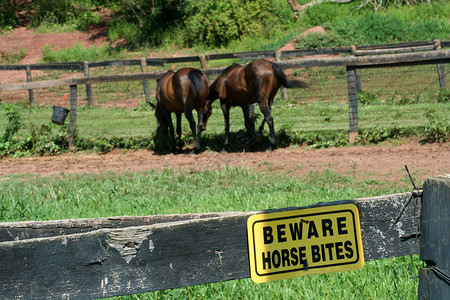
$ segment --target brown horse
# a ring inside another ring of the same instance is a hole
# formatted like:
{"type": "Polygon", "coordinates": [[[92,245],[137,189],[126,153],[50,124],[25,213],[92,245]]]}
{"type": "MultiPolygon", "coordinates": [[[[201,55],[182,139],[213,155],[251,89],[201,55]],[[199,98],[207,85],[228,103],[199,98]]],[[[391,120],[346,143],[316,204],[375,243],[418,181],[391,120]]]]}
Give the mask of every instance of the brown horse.
{"type": "MultiPolygon", "coordinates": [[[[271,107],[275,96],[280,87],[293,88],[306,87],[307,83],[297,80],[288,80],[280,66],[268,60],[256,60],[245,66],[234,64],[224,70],[222,74],[212,83],[209,89],[207,108],[210,110],[213,101],[220,98],[221,107],[224,115],[225,123],[225,143],[222,151],[227,151],[229,144],[229,111],[231,106],[240,106],[243,112],[245,121],[245,126],[250,139],[251,147],[253,147],[255,132],[254,123],[249,112],[249,106],[254,103],[258,103],[264,118],[259,130],[261,134],[266,121],[270,130],[270,151],[275,147],[275,137],[273,117],[271,111],[271,107]]],[[[205,122],[208,118],[204,118],[205,122]]]]}
{"type": "Polygon", "coordinates": [[[155,109],[155,114],[160,125],[160,128],[163,133],[167,133],[167,129],[169,129],[172,143],[172,152],[176,152],[176,147],[173,123],[172,122],[171,113],[175,113],[177,120],[177,124],[178,146],[180,152],[182,148],[181,135],[181,116],[183,112],[189,122],[192,133],[194,142],[194,153],[200,152],[200,135],[201,131],[205,130],[206,125],[203,121],[204,117],[208,118],[212,111],[205,112],[207,99],[209,82],[207,77],[202,71],[192,68],[183,68],[175,72],[170,70],[160,78],[157,85],[156,95],[157,103],[155,109]],[[196,132],[196,124],[193,115],[193,109],[197,110],[198,116],[198,127],[196,132]]]}

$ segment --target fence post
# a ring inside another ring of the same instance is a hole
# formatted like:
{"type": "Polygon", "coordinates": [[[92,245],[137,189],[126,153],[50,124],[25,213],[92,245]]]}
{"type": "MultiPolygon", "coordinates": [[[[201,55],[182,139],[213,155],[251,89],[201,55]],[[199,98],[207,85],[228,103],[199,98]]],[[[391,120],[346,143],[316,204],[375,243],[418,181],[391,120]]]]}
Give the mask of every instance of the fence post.
{"type": "Polygon", "coordinates": [[[450,299],[450,285],[448,275],[450,272],[450,209],[450,175],[432,178],[429,178],[425,181],[423,189],[421,227],[420,256],[421,260],[426,261],[427,267],[419,269],[419,278],[418,299],[450,299]]]}
{"type": "MultiPolygon", "coordinates": [[[[445,68],[445,64],[437,64],[437,69],[440,87],[441,91],[442,90],[446,89],[446,77],[445,68]]],[[[435,39],[435,46],[436,50],[440,50],[442,49],[441,45],[441,41],[437,39],[436,41],[435,39]]]]}
{"type": "MultiPolygon", "coordinates": [[[[93,100],[92,89],[91,84],[86,84],[86,92],[88,101],[88,105],[92,105],[93,104],[93,100]]],[[[87,61],[83,61],[83,68],[84,76],[89,77],[90,75],[89,64],[87,61]]]]}
{"type": "Polygon", "coordinates": [[[201,66],[202,69],[206,69],[207,68],[206,57],[206,56],[202,54],[198,56],[200,57],[199,58],[201,66]]]}
{"type": "Polygon", "coordinates": [[[76,133],[76,124],[77,104],[77,85],[70,85],[70,125],[69,130],[70,134],[69,139],[69,147],[72,152],[74,149],[74,137],[76,133]]]}
{"type": "MultiPolygon", "coordinates": [[[[28,63],[26,66],[26,76],[27,82],[32,82],[31,67],[28,63]]],[[[34,103],[34,91],[31,89],[28,90],[29,94],[29,99],[30,105],[33,105],[34,103]]]]}
{"type": "MultiPolygon", "coordinates": [[[[355,69],[355,73],[356,87],[356,91],[358,92],[363,90],[362,79],[361,69],[355,69]]],[[[356,48],[356,47],[354,44],[351,48],[351,52],[353,56],[355,56],[356,48]]]]}
{"type": "Polygon", "coordinates": [[[351,66],[347,66],[346,69],[347,76],[348,92],[349,116],[349,142],[352,143],[358,135],[358,113],[357,92],[356,77],[355,72],[355,68],[351,66]]]}
{"type": "MultiPolygon", "coordinates": [[[[286,99],[288,98],[287,89],[282,86],[280,87],[281,95],[282,99],[286,99]]],[[[280,50],[276,50],[275,53],[275,58],[276,62],[281,62],[281,54],[280,50]]]]}
{"type": "MultiPolygon", "coordinates": [[[[144,93],[145,95],[146,103],[150,103],[150,96],[149,85],[149,81],[147,80],[143,80],[144,93]]],[[[146,58],[141,58],[140,60],[140,64],[141,72],[147,72],[147,67],[146,58]]]]}
{"type": "Polygon", "coordinates": [[[361,69],[355,69],[355,74],[356,88],[357,92],[361,92],[363,90],[362,77],[361,69]]]}

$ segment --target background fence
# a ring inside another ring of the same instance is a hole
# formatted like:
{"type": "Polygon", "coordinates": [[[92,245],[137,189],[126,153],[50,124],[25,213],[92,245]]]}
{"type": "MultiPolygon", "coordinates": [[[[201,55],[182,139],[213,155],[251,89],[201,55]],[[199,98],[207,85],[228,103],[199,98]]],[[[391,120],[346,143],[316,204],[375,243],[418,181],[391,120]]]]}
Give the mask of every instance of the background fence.
{"type": "MultiPolygon", "coordinates": [[[[148,58],[125,60],[116,60],[92,62],[79,62],[21,65],[0,65],[0,72],[23,72],[23,80],[32,81],[49,80],[65,78],[76,76],[98,76],[110,74],[123,74],[141,72],[152,72],[187,66],[192,66],[205,69],[210,65],[220,65],[227,66],[233,62],[243,63],[259,58],[266,58],[280,61],[302,57],[309,58],[314,57],[352,55],[357,56],[439,50],[450,46],[450,41],[432,41],[425,41],[366,46],[280,51],[272,50],[234,53],[210,54],[194,56],[163,58],[148,58]]],[[[435,66],[407,66],[409,67],[366,69],[362,72],[364,92],[372,93],[384,99],[389,99],[408,94],[414,98],[446,87],[440,83],[435,66]]],[[[288,97],[298,102],[331,101],[347,101],[346,73],[344,68],[333,66],[329,67],[309,67],[287,72],[291,76],[297,77],[311,83],[311,89],[298,91],[289,91],[288,97]]],[[[156,81],[149,81],[144,88],[141,82],[123,82],[99,85],[92,88],[89,84],[80,88],[81,103],[87,103],[108,106],[137,106],[139,102],[153,97],[156,86],[156,81]],[[147,88],[147,95],[143,91],[147,88]]],[[[1,96],[2,101],[7,102],[27,101],[43,104],[51,104],[60,103],[67,92],[65,87],[55,88],[45,90],[38,90],[9,93],[4,91],[1,96]]],[[[212,81],[216,76],[209,76],[212,81]]]]}

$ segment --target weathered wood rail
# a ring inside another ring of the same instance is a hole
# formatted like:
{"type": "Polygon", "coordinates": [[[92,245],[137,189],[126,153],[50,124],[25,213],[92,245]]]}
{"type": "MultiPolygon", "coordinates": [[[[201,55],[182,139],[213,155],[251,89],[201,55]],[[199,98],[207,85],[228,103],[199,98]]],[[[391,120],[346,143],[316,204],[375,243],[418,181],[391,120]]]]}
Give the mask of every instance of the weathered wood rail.
{"type": "MultiPolygon", "coordinates": [[[[292,207],[276,210],[135,217],[115,217],[109,218],[0,223],[0,296],[9,299],[32,299],[55,298],[80,299],[105,297],[195,285],[250,277],[246,231],[247,221],[250,216],[256,214],[297,209],[292,207]]],[[[450,176],[429,179],[425,182],[422,200],[420,191],[377,197],[316,204],[308,207],[316,207],[352,203],[358,207],[360,218],[365,260],[373,260],[420,253],[421,258],[448,272],[450,243],[449,236],[450,176]]],[[[427,267],[420,271],[419,299],[446,299],[437,297],[448,295],[449,287],[427,267]]]]}

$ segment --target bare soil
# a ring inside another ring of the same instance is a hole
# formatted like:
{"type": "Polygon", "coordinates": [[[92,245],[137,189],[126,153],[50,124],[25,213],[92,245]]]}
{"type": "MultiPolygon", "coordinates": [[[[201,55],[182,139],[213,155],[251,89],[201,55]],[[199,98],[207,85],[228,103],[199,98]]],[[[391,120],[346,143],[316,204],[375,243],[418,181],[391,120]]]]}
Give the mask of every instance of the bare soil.
{"type": "MultiPolygon", "coordinates": [[[[353,176],[357,180],[377,179],[389,181],[400,181],[408,178],[403,166],[407,165],[419,184],[429,177],[450,173],[450,144],[430,144],[422,145],[416,140],[403,141],[400,145],[388,144],[369,146],[361,146],[312,150],[304,147],[284,149],[278,149],[272,152],[234,153],[219,153],[207,151],[198,155],[182,154],[157,155],[149,150],[127,151],[116,150],[105,154],[83,153],[71,153],[54,156],[0,159],[0,180],[7,180],[11,175],[26,174],[38,174],[42,176],[51,176],[76,173],[101,173],[110,171],[120,173],[145,171],[153,169],[173,168],[193,171],[242,166],[270,175],[283,174],[298,177],[307,176],[309,172],[330,169],[340,174],[353,176]]],[[[27,56],[19,63],[38,63],[41,56],[41,48],[45,45],[54,45],[54,50],[73,46],[76,41],[88,46],[93,44],[100,45],[105,42],[105,37],[95,32],[87,33],[35,34],[21,27],[6,35],[2,35],[0,41],[0,52],[8,53],[25,48],[27,56]]],[[[25,72],[0,72],[0,83],[7,84],[25,80],[25,72]]],[[[294,46],[291,44],[286,44],[286,49],[294,46]]]]}
{"type": "Polygon", "coordinates": [[[172,168],[190,171],[215,170],[227,167],[243,167],[251,169],[257,172],[263,172],[270,176],[280,174],[302,178],[312,172],[320,172],[329,169],[346,176],[352,176],[356,181],[361,181],[373,179],[391,182],[404,182],[408,178],[404,166],[407,165],[414,177],[417,184],[421,183],[428,177],[450,174],[450,144],[430,144],[422,145],[413,141],[398,145],[388,144],[380,145],[333,148],[314,150],[303,147],[278,149],[272,152],[222,153],[206,151],[197,155],[191,154],[179,154],[157,155],[149,150],[127,151],[115,150],[106,154],[86,153],[71,153],[53,156],[22,158],[8,158],[0,160],[0,180],[4,180],[15,174],[38,174],[42,176],[54,176],[77,173],[96,173],[113,172],[117,173],[138,172],[156,169],[172,168]]]}

